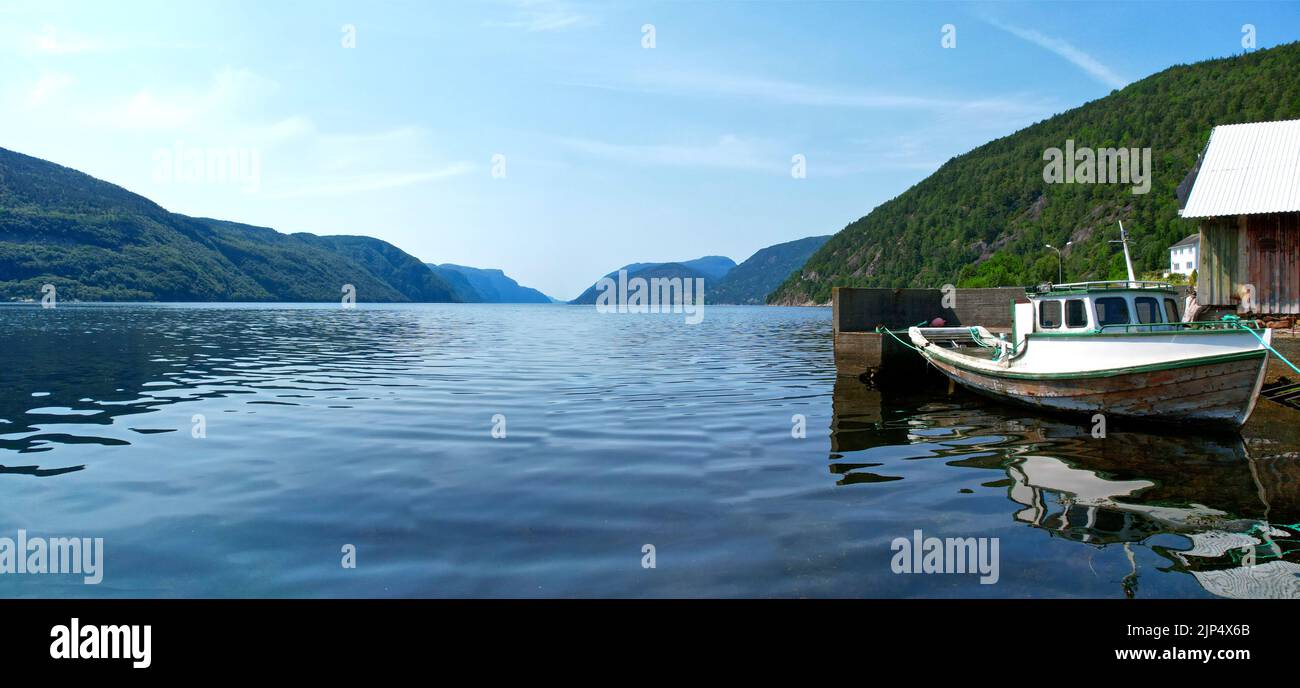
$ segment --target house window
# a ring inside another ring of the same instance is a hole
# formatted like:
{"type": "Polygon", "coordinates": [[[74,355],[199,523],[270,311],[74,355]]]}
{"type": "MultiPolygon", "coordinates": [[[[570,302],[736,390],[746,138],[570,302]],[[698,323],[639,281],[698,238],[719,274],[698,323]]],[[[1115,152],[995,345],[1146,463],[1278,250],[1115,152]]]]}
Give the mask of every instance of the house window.
{"type": "Polygon", "coordinates": [[[1040,328],[1045,329],[1058,329],[1061,325],[1061,315],[1062,309],[1060,301],[1042,301],[1039,306],[1040,318],[1040,328]]]}
{"type": "Polygon", "coordinates": [[[1077,328],[1086,327],[1088,323],[1084,301],[1080,299],[1074,299],[1066,301],[1066,325],[1070,328],[1077,328]]]}
{"type": "Polygon", "coordinates": [[[1126,300],[1121,297],[1106,297],[1095,299],[1098,328],[1110,325],[1125,325],[1130,323],[1128,309],[1126,300]]]}

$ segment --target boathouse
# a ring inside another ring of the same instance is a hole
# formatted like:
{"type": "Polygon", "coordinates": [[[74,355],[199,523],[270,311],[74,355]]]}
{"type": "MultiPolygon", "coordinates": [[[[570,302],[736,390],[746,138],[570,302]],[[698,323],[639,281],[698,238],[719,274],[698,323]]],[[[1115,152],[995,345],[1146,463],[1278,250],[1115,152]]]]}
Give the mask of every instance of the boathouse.
{"type": "Polygon", "coordinates": [[[1215,126],[1199,162],[1180,188],[1188,189],[1180,209],[1181,217],[1199,220],[1198,302],[1203,306],[1226,308],[1261,316],[1292,316],[1300,314],[1300,120],[1281,121],[1215,126]]]}

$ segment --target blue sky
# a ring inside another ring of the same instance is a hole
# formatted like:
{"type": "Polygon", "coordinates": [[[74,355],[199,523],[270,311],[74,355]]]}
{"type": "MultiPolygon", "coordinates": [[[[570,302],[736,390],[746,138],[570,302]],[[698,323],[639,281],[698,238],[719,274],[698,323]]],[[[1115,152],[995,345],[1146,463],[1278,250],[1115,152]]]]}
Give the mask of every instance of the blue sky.
{"type": "Polygon", "coordinates": [[[378,236],[427,261],[495,267],[557,298],[571,298],[608,270],[633,261],[670,261],[717,253],[741,261],[762,247],[804,236],[833,233],[915,183],[955,155],[1174,64],[1241,53],[1243,24],[1254,24],[1259,49],[1298,39],[1300,6],[1294,3],[995,3],[753,2],[593,3],[544,0],[485,2],[63,2],[0,3],[0,146],[68,165],[142,194],[171,210],[295,231],[378,236]],[[160,158],[235,149],[259,160],[255,178],[178,180],[159,173],[160,158]],[[941,46],[945,24],[956,28],[956,48],[941,46]],[[806,159],[806,178],[790,174],[796,154],[806,159]],[[653,25],[654,48],[644,48],[646,24],[653,25]]]}

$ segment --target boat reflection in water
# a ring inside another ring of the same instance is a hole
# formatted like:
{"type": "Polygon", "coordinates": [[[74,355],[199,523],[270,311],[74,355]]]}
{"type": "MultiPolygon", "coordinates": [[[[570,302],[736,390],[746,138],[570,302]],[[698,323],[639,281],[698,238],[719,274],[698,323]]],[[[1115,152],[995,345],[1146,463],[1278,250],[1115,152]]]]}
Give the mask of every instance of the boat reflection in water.
{"type": "Polygon", "coordinates": [[[1005,489],[1010,517],[1052,536],[1095,548],[1123,547],[1132,571],[1121,581],[1126,595],[1135,596],[1142,571],[1131,547],[1144,544],[1170,564],[1160,571],[1189,574],[1210,594],[1234,598],[1300,598],[1300,432],[1295,427],[1295,412],[1265,401],[1243,431],[1226,435],[1199,435],[1188,429],[1167,430],[1159,434],[1112,426],[1102,437],[1094,437],[1094,426],[994,403],[963,392],[897,394],[875,390],[849,377],[836,381],[830,469],[842,485],[890,482],[904,477],[890,474],[889,463],[872,460],[874,447],[927,444],[926,454],[945,458],[945,467],[1002,473],[981,485],[1005,489]]]}

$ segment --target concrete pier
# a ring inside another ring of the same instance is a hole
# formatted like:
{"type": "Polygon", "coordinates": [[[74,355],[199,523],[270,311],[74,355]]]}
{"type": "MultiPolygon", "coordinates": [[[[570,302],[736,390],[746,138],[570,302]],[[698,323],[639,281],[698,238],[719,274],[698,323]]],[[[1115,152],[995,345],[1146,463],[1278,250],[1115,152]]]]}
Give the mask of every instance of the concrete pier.
{"type": "Polygon", "coordinates": [[[877,289],[840,287],[833,290],[833,325],[836,368],[838,375],[876,379],[891,378],[904,379],[912,374],[924,373],[927,368],[920,357],[890,337],[876,332],[878,326],[899,330],[941,317],[948,326],[982,325],[994,332],[1011,330],[1011,302],[1025,298],[1024,288],[957,289],[946,298],[941,289],[877,289]]]}

